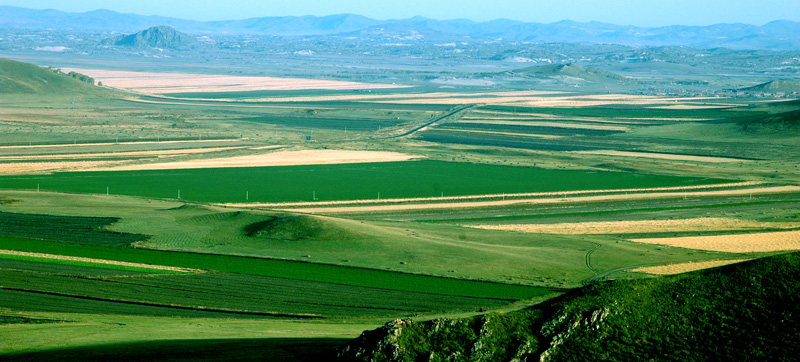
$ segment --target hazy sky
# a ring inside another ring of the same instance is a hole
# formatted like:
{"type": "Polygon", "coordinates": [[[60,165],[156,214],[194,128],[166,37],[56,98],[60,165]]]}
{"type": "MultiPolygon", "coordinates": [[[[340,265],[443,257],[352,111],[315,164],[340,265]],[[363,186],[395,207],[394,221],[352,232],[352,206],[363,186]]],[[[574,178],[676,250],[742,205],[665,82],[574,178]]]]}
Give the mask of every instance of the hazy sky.
{"type": "Polygon", "coordinates": [[[674,25],[705,25],[737,22],[761,25],[773,20],[787,20],[800,21],[800,0],[407,0],[403,1],[387,0],[299,0],[277,1],[250,0],[12,0],[0,0],[0,4],[39,9],[54,9],[71,12],[81,12],[99,9],[107,9],[125,13],[135,13],[145,15],[158,15],[199,20],[228,20],[267,16],[306,15],[325,15],[345,13],[355,13],[378,19],[405,18],[420,15],[437,19],[449,19],[464,18],[481,21],[503,18],[533,22],[549,23],[567,19],[583,22],[598,21],[623,25],[653,26],[674,25]]]}

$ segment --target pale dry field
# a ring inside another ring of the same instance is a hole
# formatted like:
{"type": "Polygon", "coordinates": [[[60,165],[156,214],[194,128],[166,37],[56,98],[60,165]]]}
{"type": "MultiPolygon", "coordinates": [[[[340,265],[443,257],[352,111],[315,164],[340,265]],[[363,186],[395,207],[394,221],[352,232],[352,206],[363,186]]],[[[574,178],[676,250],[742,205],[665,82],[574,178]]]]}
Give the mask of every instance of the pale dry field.
{"type": "Polygon", "coordinates": [[[630,239],[634,242],[663,245],[692,249],[712,251],[740,253],[785,251],[800,250],[800,230],[793,231],[771,232],[759,233],[705,236],[664,238],[656,238],[630,239]]]}
{"type": "Polygon", "coordinates": [[[0,163],[0,174],[21,174],[38,173],[61,172],[82,170],[100,167],[105,167],[118,164],[124,161],[60,161],[58,162],[26,162],[4,163],[0,163]]]}
{"type": "Polygon", "coordinates": [[[738,263],[753,259],[729,259],[727,260],[719,260],[695,262],[680,263],[657,266],[639,268],[628,270],[630,272],[635,272],[652,274],[657,275],[672,275],[684,273],[711,268],[738,263]]]}
{"type": "Polygon", "coordinates": [[[240,141],[240,139],[215,139],[211,141],[207,140],[193,140],[171,141],[151,141],[129,142],[114,142],[92,143],[73,143],[59,144],[27,145],[0,146],[0,149],[28,149],[59,147],[57,148],[68,147],[72,148],[81,147],[107,146],[112,145],[136,145],[159,144],[186,144],[197,143],[220,142],[233,142],[240,141]]]}
{"type": "MultiPolygon", "coordinates": [[[[569,119],[573,120],[583,120],[595,122],[607,122],[611,123],[616,122],[637,121],[674,121],[678,122],[683,121],[703,121],[712,120],[712,118],[698,118],[676,117],[671,118],[667,117],[615,117],[605,118],[593,117],[569,116],[569,119]]],[[[530,113],[526,112],[522,113],[502,111],[474,109],[469,112],[484,115],[503,115],[523,117],[529,117],[547,119],[564,119],[565,116],[543,113],[530,113]]]]}
{"type": "Polygon", "coordinates": [[[619,195],[583,196],[562,198],[556,193],[549,198],[490,201],[462,202],[435,202],[420,204],[379,205],[373,206],[287,208],[277,206],[276,209],[295,212],[322,213],[353,213],[376,212],[389,212],[415,210],[469,208],[480,208],[517,205],[526,205],[586,202],[591,202],[669,198],[716,196],[737,196],[784,193],[791,192],[800,192],[800,187],[794,186],[783,186],[766,188],[735,190],[697,192],[645,193],[641,194],[619,195]]]}
{"type": "MultiPolygon", "coordinates": [[[[0,161],[22,161],[45,160],[73,160],[97,158],[120,157],[166,157],[189,154],[211,153],[246,148],[244,147],[216,147],[214,148],[197,148],[169,150],[147,151],[116,152],[96,153],[76,153],[31,155],[21,156],[0,156],[0,161]]],[[[0,164],[1,169],[4,164],[0,164]]]]}
{"type": "Polygon", "coordinates": [[[591,151],[576,151],[573,153],[586,154],[591,154],[613,156],[660,159],[683,161],[690,161],[716,163],[748,162],[748,160],[737,159],[721,157],[697,156],[691,155],[667,154],[642,152],[618,151],[614,150],[595,150],[591,151]]]}
{"type": "MultiPolygon", "coordinates": [[[[702,97],[686,98],[666,98],[654,96],[644,96],[617,94],[610,94],[606,95],[564,96],[543,97],[539,96],[502,96],[494,97],[434,98],[425,99],[424,104],[446,104],[450,105],[467,104],[489,104],[513,106],[560,107],[582,107],[612,105],[675,105],[674,103],[680,101],[682,102],[711,99],[702,97]]],[[[390,102],[405,104],[418,103],[418,100],[397,100],[390,102]]],[[[390,103],[386,101],[378,101],[382,103],[390,103]]]]}
{"type": "Polygon", "coordinates": [[[422,157],[394,152],[371,151],[332,150],[324,149],[318,150],[284,151],[250,155],[219,158],[214,158],[174,162],[140,164],[111,167],[102,167],[86,170],[90,171],[115,171],[185,169],[210,168],[253,167],[303,165],[331,164],[383,162],[406,161],[422,157]]]}
{"type": "MultiPolygon", "coordinates": [[[[487,120],[491,121],[498,120],[521,121],[559,120],[564,121],[576,121],[597,123],[620,124],[630,125],[632,122],[619,119],[612,119],[572,116],[559,116],[542,114],[541,116],[535,115],[505,115],[494,113],[489,113],[474,111],[470,111],[476,114],[466,114],[460,119],[465,120],[487,120]]],[[[635,122],[639,125],[646,125],[651,124],[646,122],[635,122]]]]}
{"type": "Polygon", "coordinates": [[[0,254],[7,255],[23,256],[28,257],[47,259],[71,261],[83,262],[97,264],[113,265],[161,270],[189,273],[201,272],[202,270],[167,266],[137,263],[99,259],[49,254],[26,252],[7,250],[0,250],[0,254]]]}
{"type": "Polygon", "coordinates": [[[283,78],[252,76],[213,75],[182,73],[165,73],[118,71],[95,69],[64,69],[65,72],[74,71],[88,75],[103,83],[103,85],[146,94],[164,94],[190,92],[231,92],[269,90],[309,90],[313,89],[336,90],[378,89],[401,88],[406,86],[387,84],[375,84],[341,81],[320,80],[296,78],[283,78]]]}
{"type": "Polygon", "coordinates": [[[704,105],[693,105],[689,104],[687,105],[675,105],[665,106],[651,107],[654,108],[659,109],[682,110],[694,110],[713,109],[728,108],[736,105],[730,104],[704,105]]]}
{"type": "Polygon", "coordinates": [[[629,131],[631,127],[599,124],[576,123],[558,122],[534,121],[491,120],[484,119],[480,120],[468,120],[462,119],[452,123],[475,124],[484,124],[505,125],[528,126],[556,128],[579,129],[601,130],[618,131],[629,131]]]}
{"type": "MultiPolygon", "coordinates": [[[[324,96],[275,97],[246,99],[245,102],[301,102],[324,101],[386,101],[393,104],[395,100],[411,101],[416,100],[426,104],[428,99],[459,99],[479,97],[489,97],[493,98],[504,97],[524,97],[539,96],[551,94],[561,94],[561,92],[529,91],[514,91],[510,92],[487,92],[469,93],[447,92],[413,93],[379,94],[330,95],[324,96]]],[[[241,101],[232,99],[214,99],[225,101],[241,101]]]]}
{"type": "MultiPolygon", "coordinates": [[[[434,198],[415,198],[384,200],[361,200],[322,202],[285,203],[271,204],[246,203],[227,204],[227,206],[248,207],[262,207],[295,212],[322,213],[343,213],[388,212],[414,210],[467,208],[476,208],[518,205],[550,204],[572,202],[592,202],[667,198],[698,197],[740,196],[800,192],[800,186],[783,186],[707,191],[687,191],[696,190],[699,186],[669,188],[616,190],[596,190],[500,195],[476,195],[434,198]],[[462,200],[504,197],[502,200],[462,202],[462,200]],[[505,197],[520,197],[538,196],[540,197],[505,200],[505,197]],[[682,192],[658,192],[666,189],[677,190],[685,190],[682,192]],[[417,204],[396,204],[401,202],[425,202],[417,204]],[[604,194],[595,196],[581,196],[598,193],[604,194]],[[381,204],[379,205],[359,205],[361,204],[381,204]],[[608,195],[603,193],[617,193],[608,195]]],[[[738,184],[758,184],[749,182],[738,184]]],[[[733,187],[734,183],[726,186],[733,187]]]]}
{"type": "Polygon", "coordinates": [[[461,129],[441,128],[437,128],[437,131],[460,132],[470,133],[487,134],[494,134],[515,136],[528,137],[544,139],[555,139],[562,138],[565,136],[551,135],[536,134],[507,132],[491,131],[467,130],[461,129]]]}
{"type": "Polygon", "coordinates": [[[513,231],[533,233],[568,234],[578,235],[583,234],[619,234],[642,233],[674,232],[713,231],[746,230],[761,230],[767,228],[795,228],[800,227],[799,223],[775,223],[723,218],[708,218],[653,220],[618,221],[545,224],[466,225],[474,228],[513,231]]]}

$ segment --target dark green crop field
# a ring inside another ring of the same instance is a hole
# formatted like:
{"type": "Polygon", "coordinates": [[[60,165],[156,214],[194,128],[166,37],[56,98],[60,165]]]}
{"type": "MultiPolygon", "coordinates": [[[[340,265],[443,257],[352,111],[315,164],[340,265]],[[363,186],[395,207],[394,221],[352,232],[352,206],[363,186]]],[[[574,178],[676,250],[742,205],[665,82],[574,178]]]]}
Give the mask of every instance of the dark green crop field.
{"type": "Polygon", "coordinates": [[[526,299],[550,293],[551,289],[546,288],[437,277],[369,269],[261,258],[240,257],[236,256],[162,251],[66,243],[40,240],[0,237],[0,249],[111,260],[147,264],[199,269],[230,273],[272,277],[355,286],[444,295],[513,300],[526,299]]]}
{"type": "Polygon", "coordinates": [[[617,172],[560,170],[424,160],[420,161],[329,165],[148,171],[79,172],[59,173],[48,175],[14,176],[0,177],[0,189],[37,189],[62,192],[103,194],[108,190],[112,194],[161,198],[181,199],[202,202],[274,202],[342,200],[375,199],[379,193],[381,198],[430,197],[512,193],[686,186],[727,182],[725,180],[696,177],[683,177],[617,172]]]}

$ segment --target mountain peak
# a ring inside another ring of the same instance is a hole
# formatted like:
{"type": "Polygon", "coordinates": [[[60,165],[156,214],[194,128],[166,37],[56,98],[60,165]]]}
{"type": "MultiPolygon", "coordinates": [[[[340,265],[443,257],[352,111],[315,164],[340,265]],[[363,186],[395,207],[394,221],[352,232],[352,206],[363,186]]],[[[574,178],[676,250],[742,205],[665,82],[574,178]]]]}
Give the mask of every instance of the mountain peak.
{"type": "Polygon", "coordinates": [[[122,36],[105,40],[101,45],[106,45],[139,48],[155,48],[180,50],[197,48],[201,44],[196,39],[186,34],[180,32],[169,26],[160,25],[152,27],[134,34],[122,36]]]}

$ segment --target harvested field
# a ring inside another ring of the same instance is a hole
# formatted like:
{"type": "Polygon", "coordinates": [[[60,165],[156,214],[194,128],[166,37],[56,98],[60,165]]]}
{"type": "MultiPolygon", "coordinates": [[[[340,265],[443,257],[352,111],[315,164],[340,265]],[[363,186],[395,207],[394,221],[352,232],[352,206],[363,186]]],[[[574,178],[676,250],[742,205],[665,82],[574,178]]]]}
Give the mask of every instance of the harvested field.
{"type": "Polygon", "coordinates": [[[488,131],[472,130],[462,129],[440,128],[436,129],[440,131],[457,132],[462,132],[484,134],[490,134],[505,135],[514,136],[529,137],[545,139],[555,139],[562,138],[565,136],[553,135],[536,134],[524,133],[504,132],[494,131],[488,131]]]}
{"type": "Polygon", "coordinates": [[[38,173],[62,171],[68,171],[88,169],[100,167],[106,167],[112,165],[121,163],[123,161],[66,161],[62,162],[31,162],[9,163],[0,163],[0,173],[5,174],[34,173],[38,173]]]}
{"type": "Polygon", "coordinates": [[[775,232],[728,235],[702,236],[669,238],[659,238],[631,239],[631,241],[650,244],[666,245],[691,249],[738,253],[767,252],[800,250],[800,230],[795,231],[775,232]]]}
{"type": "Polygon", "coordinates": [[[775,223],[723,218],[695,218],[691,219],[649,220],[627,221],[593,222],[546,224],[514,224],[492,225],[469,225],[470,227],[494,230],[504,230],[537,233],[566,234],[618,234],[641,233],[676,232],[709,231],[736,230],[752,229],[757,230],[767,228],[795,228],[800,227],[799,223],[775,223]]]}
{"type": "Polygon", "coordinates": [[[671,275],[678,274],[711,268],[747,261],[752,259],[729,259],[727,260],[719,260],[695,262],[680,263],[649,267],[645,267],[629,270],[629,272],[635,272],[659,275],[671,275]]]}
{"type": "Polygon", "coordinates": [[[630,127],[609,125],[578,123],[556,122],[528,121],[491,120],[481,119],[483,120],[462,120],[457,121],[454,123],[475,124],[509,125],[520,126],[551,127],[556,128],[583,129],[618,131],[626,131],[630,130],[630,127]]]}
{"type": "Polygon", "coordinates": [[[108,86],[148,94],[161,94],[195,92],[232,92],[266,90],[301,90],[322,89],[337,90],[401,88],[405,86],[387,84],[375,84],[340,81],[334,81],[294,78],[283,78],[252,76],[209,75],[201,74],[136,72],[103,70],[97,69],[64,69],[64,71],[74,71],[88,75],[108,86]]]}
{"type": "Polygon", "coordinates": [[[4,146],[0,146],[0,149],[20,149],[39,148],[62,147],[77,147],[98,146],[121,145],[135,145],[158,144],[167,144],[190,143],[207,143],[212,141],[215,142],[230,142],[241,141],[238,139],[216,139],[214,140],[196,140],[164,141],[152,141],[130,142],[112,142],[90,143],[76,143],[54,144],[24,145],[4,146]]]}
{"type": "Polygon", "coordinates": [[[417,156],[393,152],[336,150],[325,150],[318,150],[286,151],[252,155],[223,158],[217,158],[177,162],[131,165],[91,169],[91,171],[117,171],[186,169],[209,168],[253,167],[274,166],[307,165],[386,162],[404,161],[421,158],[417,156]]]}
{"type": "Polygon", "coordinates": [[[100,264],[122,266],[128,267],[149,269],[162,270],[186,273],[201,272],[201,270],[167,266],[146,264],[109,260],[89,258],[60,255],[26,252],[10,250],[0,250],[0,255],[8,255],[28,257],[34,258],[49,259],[79,262],[93,264],[100,264]]]}
{"type": "MultiPolygon", "coordinates": [[[[390,103],[399,103],[394,100],[419,100],[419,103],[427,103],[427,99],[454,99],[476,97],[513,97],[540,96],[550,94],[556,94],[561,92],[527,91],[519,91],[517,92],[495,92],[473,93],[447,93],[443,92],[421,93],[378,94],[338,95],[320,96],[282,97],[260,98],[243,100],[247,102],[317,102],[340,101],[386,101],[390,103]]],[[[216,99],[214,100],[233,101],[235,99],[216,99]]]]}
{"type": "Polygon", "coordinates": [[[737,106],[733,104],[729,104],[707,105],[700,105],[683,104],[679,105],[675,105],[665,106],[652,107],[659,109],[682,110],[697,110],[712,109],[727,108],[737,106]]]}
{"type": "MultiPolygon", "coordinates": [[[[490,112],[484,112],[477,115],[465,115],[460,119],[464,121],[470,120],[485,121],[531,121],[554,120],[574,122],[574,121],[606,124],[621,124],[628,125],[632,124],[631,120],[617,119],[609,119],[590,117],[569,116],[541,114],[542,115],[512,115],[504,116],[490,112]]],[[[634,122],[638,125],[648,125],[648,123],[642,122],[634,122]]],[[[479,111],[471,111],[475,113],[479,111]]]]}
{"type": "MultiPolygon", "coordinates": [[[[606,95],[570,96],[547,97],[535,96],[522,97],[518,96],[486,97],[458,98],[430,98],[425,100],[425,104],[473,104],[477,103],[515,106],[556,107],[581,107],[615,105],[654,105],[673,104],[677,101],[683,102],[695,100],[703,100],[711,98],[694,97],[696,98],[667,98],[652,96],[642,96],[618,94],[610,94],[606,95]]],[[[418,100],[397,100],[392,103],[401,103],[418,102],[418,100]]]]}
{"type": "Polygon", "coordinates": [[[215,147],[213,148],[197,148],[169,150],[147,151],[118,152],[96,153],[76,153],[56,154],[17,156],[0,156],[0,161],[23,161],[46,160],[72,160],[81,159],[104,158],[137,157],[165,157],[188,154],[209,153],[245,148],[243,147],[215,147]]]}
{"type": "Polygon", "coordinates": [[[749,160],[721,157],[699,156],[691,155],[669,154],[658,153],[640,152],[621,151],[613,150],[594,150],[590,151],[577,151],[574,153],[614,156],[661,159],[681,161],[691,161],[717,163],[732,162],[744,162],[749,160]]]}
{"type": "MultiPolygon", "coordinates": [[[[517,205],[546,204],[573,202],[589,202],[667,198],[694,197],[736,196],[800,192],[800,186],[778,186],[759,188],[709,191],[675,192],[663,192],[585,196],[571,196],[565,199],[564,195],[573,195],[577,192],[561,192],[549,193],[550,197],[491,201],[451,202],[441,201],[428,203],[412,204],[396,204],[363,206],[313,207],[314,203],[308,203],[306,208],[288,207],[273,204],[268,206],[269,207],[286,211],[327,214],[332,213],[351,213],[388,212],[414,210],[470,208],[478,208],[517,205]]],[[[256,207],[264,205],[252,204],[236,204],[233,206],[249,206],[256,207]]],[[[500,195],[490,195],[495,198],[500,195]]],[[[381,202],[378,200],[370,200],[374,202],[381,202]]]]}

